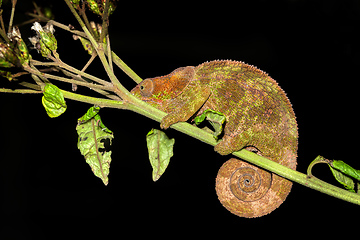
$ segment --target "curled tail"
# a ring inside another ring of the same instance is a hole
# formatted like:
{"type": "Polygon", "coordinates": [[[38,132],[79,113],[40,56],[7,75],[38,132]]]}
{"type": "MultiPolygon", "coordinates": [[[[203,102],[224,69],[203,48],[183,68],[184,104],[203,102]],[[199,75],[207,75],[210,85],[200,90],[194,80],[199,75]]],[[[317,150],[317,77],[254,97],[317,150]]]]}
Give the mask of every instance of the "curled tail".
{"type": "MultiPolygon", "coordinates": [[[[269,213],[279,207],[285,200],[291,190],[292,182],[277,175],[264,170],[248,163],[242,161],[235,158],[232,158],[225,162],[219,170],[216,180],[216,192],[220,201],[225,208],[237,216],[249,218],[260,217],[269,213]]],[[[296,153],[295,155],[288,151],[280,161],[279,163],[294,169],[296,168],[296,153]]]]}

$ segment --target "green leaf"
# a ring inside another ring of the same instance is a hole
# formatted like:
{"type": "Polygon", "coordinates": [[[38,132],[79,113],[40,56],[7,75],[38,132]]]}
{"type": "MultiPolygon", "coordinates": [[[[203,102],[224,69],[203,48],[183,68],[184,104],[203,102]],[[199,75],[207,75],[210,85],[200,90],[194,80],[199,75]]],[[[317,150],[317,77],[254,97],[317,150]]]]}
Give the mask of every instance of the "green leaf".
{"type": "Polygon", "coordinates": [[[46,84],[43,91],[42,103],[49,117],[53,118],[56,117],[60,116],[61,114],[65,112],[67,107],[62,93],[58,87],[54,85],[50,84],[46,84]]]}
{"type": "Polygon", "coordinates": [[[170,161],[170,159],[173,155],[173,148],[175,139],[169,139],[164,132],[156,129],[152,129],[146,136],[147,146],[149,154],[149,158],[153,171],[152,175],[153,181],[157,181],[165,171],[170,161]]]}
{"type": "Polygon", "coordinates": [[[96,106],[92,106],[94,107],[90,107],[86,113],[80,118],[78,119],[78,123],[83,123],[89,120],[98,114],[100,110],[100,107],[96,106]]]}
{"type": "Polygon", "coordinates": [[[353,180],[352,179],[341,172],[333,168],[332,168],[330,164],[328,164],[332,173],[336,180],[340,183],[348,190],[352,192],[355,192],[355,184],[353,180]]]}
{"type": "Polygon", "coordinates": [[[91,107],[88,111],[83,117],[79,118],[77,127],[76,128],[78,135],[78,148],[83,156],[84,156],[86,161],[90,166],[95,176],[100,177],[105,185],[109,184],[108,183],[108,176],[110,167],[111,159],[111,152],[105,146],[105,142],[109,141],[110,146],[114,137],[112,132],[108,128],[104,126],[98,113],[89,118],[93,113],[97,111],[95,107],[91,107]]]}
{"type": "Polygon", "coordinates": [[[200,115],[194,118],[194,121],[196,125],[198,125],[206,119],[208,120],[214,129],[213,137],[217,140],[218,136],[222,133],[223,129],[223,125],[226,120],[226,117],[220,112],[215,111],[210,109],[207,109],[200,115]]]}
{"type": "MultiPolygon", "coordinates": [[[[329,160],[321,156],[318,156],[315,160],[311,162],[308,168],[307,172],[308,176],[312,177],[313,176],[311,172],[313,166],[319,163],[326,163],[329,167],[333,175],[337,181],[341,184],[348,190],[352,192],[355,192],[355,183],[353,179],[351,178],[354,178],[359,181],[360,179],[360,171],[355,169],[354,169],[342,161],[338,160],[329,160]]],[[[357,187],[359,188],[359,184],[357,184],[358,186],[357,187]]]]}
{"type": "Polygon", "coordinates": [[[334,160],[331,162],[331,166],[336,169],[349,176],[354,178],[359,181],[360,181],[360,171],[353,168],[344,162],[340,160],[334,160]]]}

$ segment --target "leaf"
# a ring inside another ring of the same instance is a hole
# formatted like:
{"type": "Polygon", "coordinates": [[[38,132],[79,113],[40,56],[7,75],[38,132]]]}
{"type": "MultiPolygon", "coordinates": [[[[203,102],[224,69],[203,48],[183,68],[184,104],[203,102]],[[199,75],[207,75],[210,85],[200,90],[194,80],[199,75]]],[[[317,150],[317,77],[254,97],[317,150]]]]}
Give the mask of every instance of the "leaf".
{"type": "Polygon", "coordinates": [[[149,158],[151,165],[153,169],[152,177],[154,182],[158,180],[165,171],[170,161],[170,159],[173,155],[173,148],[175,139],[169,139],[164,132],[156,129],[152,129],[146,136],[147,146],[149,154],[149,158]]]}
{"type": "Polygon", "coordinates": [[[318,156],[315,160],[311,162],[308,168],[307,173],[309,177],[313,176],[311,172],[313,166],[319,163],[326,163],[329,167],[333,175],[337,181],[341,184],[348,190],[352,192],[355,192],[355,183],[353,179],[351,178],[354,178],[359,181],[360,179],[360,171],[355,169],[354,169],[342,161],[338,160],[329,160],[321,156],[318,156]]]}
{"type": "Polygon", "coordinates": [[[78,120],[78,124],[81,123],[83,123],[89,120],[99,113],[100,109],[100,107],[96,106],[92,106],[94,107],[90,107],[86,113],[80,118],[78,120]]]}
{"type": "Polygon", "coordinates": [[[214,129],[213,137],[217,140],[218,136],[222,133],[223,127],[224,122],[226,121],[226,117],[220,112],[215,111],[210,109],[207,109],[200,115],[194,118],[194,121],[196,125],[198,125],[206,119],[208,120],[214,129]]]}
{"type": "Polygon", "coordinates": [[[54,85],[50,84],[46,84],[43,91],[42,103],[49,117],[53,118],[56,117],[60,116],[61,114],[65,112],[67,107],[62,93],[58,87],[54,85]]]}
{"type": "Polygon", "coordinates": [[[334,160],[331,162],[331,166],[336,169],[349,176],[354,178],[359,181],[360,181],[360,171],[353,168],[344,162],[340,160],[334,160]]]}
{"type": "Polygon", "coordinates": [[[108,151],[105,146],[105,142],[108,141],[110,146],[114,137],[112,131],[105,127],[101,120],[100,116],[98,113],[99,109],[92,107],[88,111],[83,117],[79,118],[77,127],[76,128],[78,135],[78,142],[77,146],[83,156],[85,157],[86,161],[90,166],[95,176],[100,177],[105,185],[109,184],[108,183],[108,178],[111,160],[111,151],[108,151]],[[97,112],[96,115],[92,113],[97,112]]]}
{"type": "Polygon", "coordinates": [[[348,190],[352,192],[355,192],[355,184],[353,180],[352,179],[341,172],[333,168],[332,168],[330,164],[328,164],[332,173],[336,180],[340,183],[348,190]]]}

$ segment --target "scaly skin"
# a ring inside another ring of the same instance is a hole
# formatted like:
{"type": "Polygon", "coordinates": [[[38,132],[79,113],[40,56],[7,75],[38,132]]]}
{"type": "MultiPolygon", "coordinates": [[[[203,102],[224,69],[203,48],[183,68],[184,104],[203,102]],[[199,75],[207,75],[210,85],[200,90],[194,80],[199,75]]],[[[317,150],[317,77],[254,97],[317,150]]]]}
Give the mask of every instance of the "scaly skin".
{"type": "MultiPolygon", "coordinates": [[[[273,79],[261,70],[242,62],[225,60],[227,61],[213,61],[204,63],[196,67],[182,67],[165,76],[146,79],[133,89],[131,93],[155,107],[167,113],[161,122],[161,128],[165,129],[177,122],[190,120],[208,108],[222,113],[226,116],[226,123],[224,129],[224,135],[220,142],[215,146],[215,151],[221,154],[226,155],[244,148],[250,148],[265,157],[294,169],[296,168],[297,145],[298,133],[296,119],[290,103],[284,92],[273,79]]],[[[291,189],[291,183],[283,178],[275,177],[280,185],[274,183],[271,187],[281,188],[281,204],[291,189]]],[[[237,212],[226,207],[231,211],[237,212]]]]}

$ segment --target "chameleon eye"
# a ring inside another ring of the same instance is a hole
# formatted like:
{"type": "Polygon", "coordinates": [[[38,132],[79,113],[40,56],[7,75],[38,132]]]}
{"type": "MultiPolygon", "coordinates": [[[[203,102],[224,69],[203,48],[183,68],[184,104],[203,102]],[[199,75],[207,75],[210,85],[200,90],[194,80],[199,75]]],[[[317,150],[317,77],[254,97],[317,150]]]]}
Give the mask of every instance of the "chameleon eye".
{"type": "Polygon", "coordinates": [[[144,97],[150,97],[152,95],[154,86],[153,81],[150,79],[146,79],[140,84],[139,88],[140,88],[141,95],[144,97]]]}

